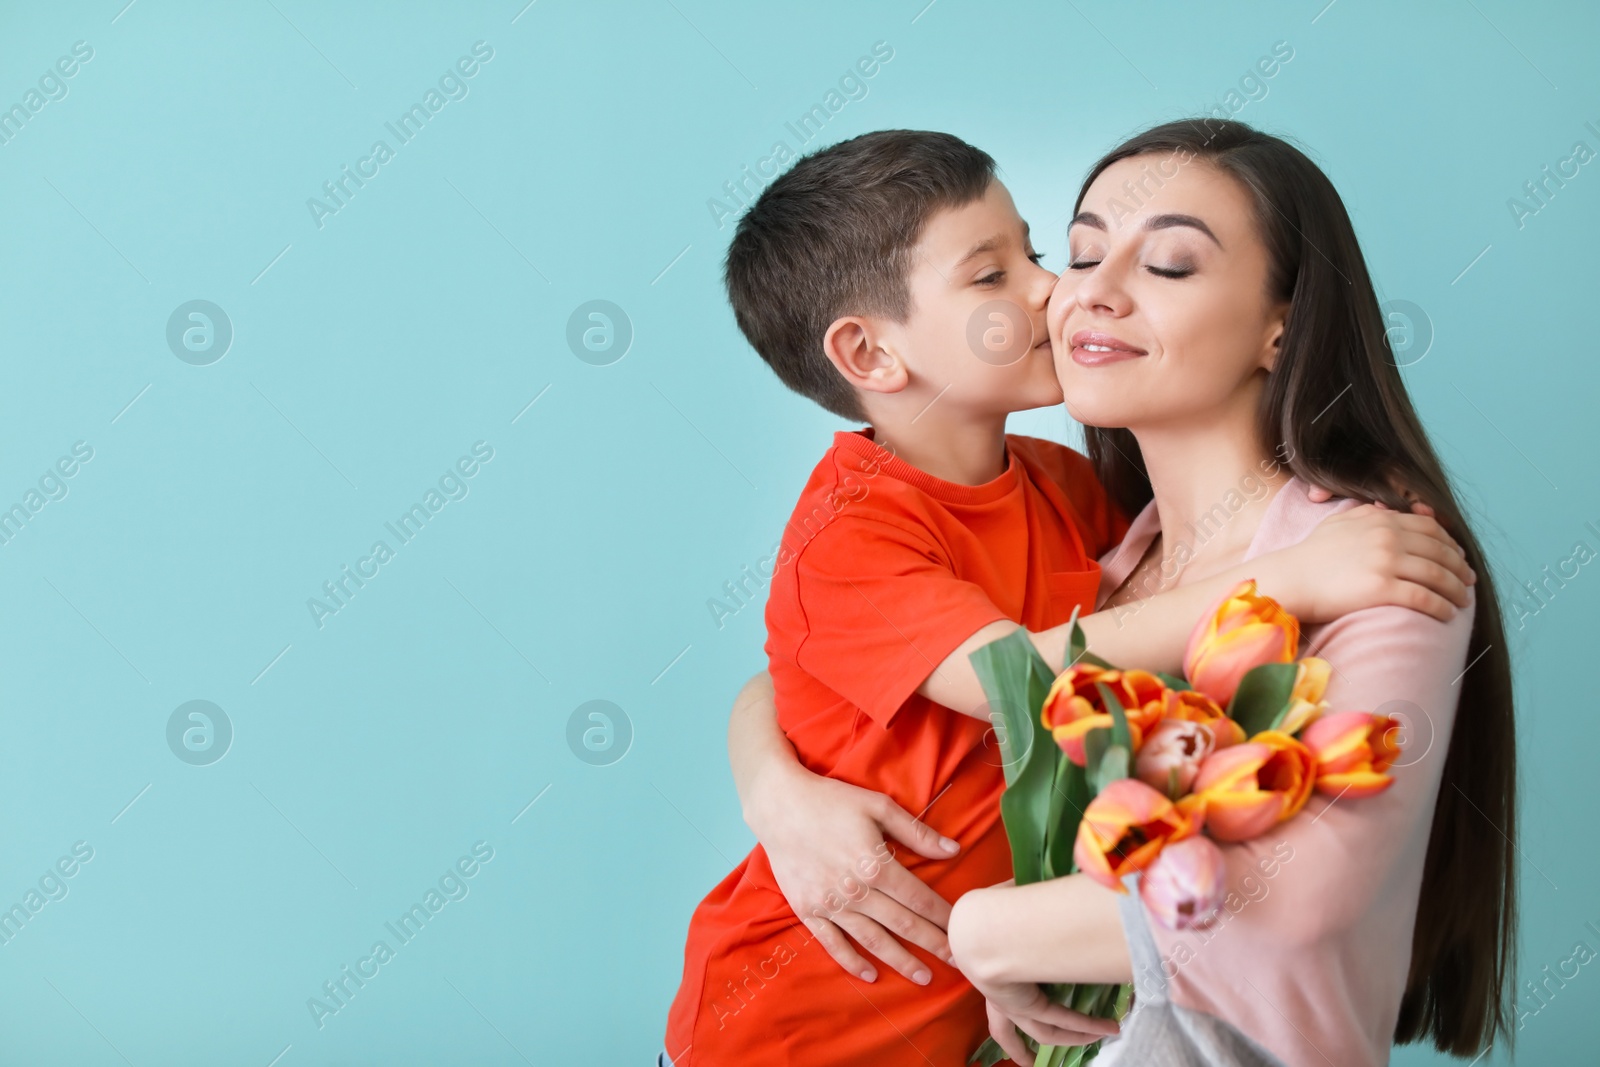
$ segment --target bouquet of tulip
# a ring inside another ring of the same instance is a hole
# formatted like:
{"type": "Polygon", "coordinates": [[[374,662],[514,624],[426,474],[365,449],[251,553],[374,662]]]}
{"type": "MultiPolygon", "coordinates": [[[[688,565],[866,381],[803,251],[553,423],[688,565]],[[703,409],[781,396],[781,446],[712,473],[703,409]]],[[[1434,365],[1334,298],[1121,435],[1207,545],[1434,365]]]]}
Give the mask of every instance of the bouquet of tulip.
{"type": "MultiPolygon", "coordinates": [[[[1215,842],[1249,840],[1297,814],[1314,790],[1340,796],[1373,796],[1392,782],[1387,772],[1398,753],[1395,720],[1360,710],[1324,715],[1330,665],[1317,657],[1298,658],[1298,619],[1245,580],[1196,625],[1184,654],[1184,678],[1134,669],[1119,669],[1087,651],[1075,614],[1065,669],[1056,676],[1021,630],[980,649],[970,657],[988,696],[1002,751],[1007,786],[1000,803],[1019,886],[1079,871],[1121,893],[1123,876],[1140,870],[1140,897],[1156,920],[1171,930],[1204,926],[1214,921],[1227,894],[1223,858],[1215,842]]],[[[1086,1014],[1121,1019],[1130,1006],[1130,985],[1046,985],[1051,999],[1086,1014]]],[[[1099,1042],[1087,1046],[1038,1048],[1037,1067],[1079,1067],[1098,1054],[1099,1042]]],[[[989,1067],[1006,1056],[991,1038],[968,1059],[989,1067]]]]}

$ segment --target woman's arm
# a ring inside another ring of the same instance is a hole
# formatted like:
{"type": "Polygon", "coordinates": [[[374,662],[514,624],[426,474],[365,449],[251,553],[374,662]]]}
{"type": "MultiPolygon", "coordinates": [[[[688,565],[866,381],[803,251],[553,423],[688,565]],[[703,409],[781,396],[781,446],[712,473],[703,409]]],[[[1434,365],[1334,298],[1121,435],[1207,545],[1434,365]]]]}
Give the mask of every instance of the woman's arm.
{"type": "Polygon", "coordinates": [[[1121,983],[1131,981],[1131,964],[1118,912],[1117,893],[1081,874],[1075,874],[1024,886],[1004,885],[966,892],[953,907],[947,933],[956,963],[975,984],[1037,983],[1046,982],[1121,983]]]}
{"type": "Polygon", "coordinates": [[[948,963],[949,949],[945,933],[951,905],[895,860],[887,836],[929,859],[949,859],[960,847],[908,813],[887,796],[814,774],[800,765],[793,748],[778,725],[770,675],[763,672],[751,678],[737,698],[729,722],[728,748],[745,820],[765,849],[777,884],[794,911],[841,966],[869,982],[877,980],[876,968],[855,949],[850,939],[890,967],[922,985],[932,980],[925,964],[900,943],[914,943],[948,963]]]}
{"type": "MultiPolygon", "coordinates": [[[[1354,799],[1315,794],[1300,813],[1254,840],[1221,844],[1228,893],[1218,919],[1204,930],[1172,931],[1153,921],[1148,925],[1177,1002],[1227,1018],[1270,1047],[1289,1048],[1310,1040],[1335,1062],[1347,1062],[1359,1025],[1400,1000],[1407,977],[1412,931],[1439,783],[1453,730],[1459,688],[1472,682],[1467,656],[1473,612],[1470,606],[1447,622],[1393,606],[1354,612],[1315,632],[1315,653],[1333,665],[1325,712],[1368,709],[1398,717],[1403,733],[1390,787],[1375,796],[1354,799]],[[1288,1018],[1262,997],[1261,990],[1305,1009],[1288,1018]]],[[[1113,892],[1077,874],[1024,887],[994,887],[967,893],[953,907],[948,932],[956,963],[995,1006],[1022,1024],[1015,1011],[1037,982],[1129,981],[1131,971],[1113,892]]]]}

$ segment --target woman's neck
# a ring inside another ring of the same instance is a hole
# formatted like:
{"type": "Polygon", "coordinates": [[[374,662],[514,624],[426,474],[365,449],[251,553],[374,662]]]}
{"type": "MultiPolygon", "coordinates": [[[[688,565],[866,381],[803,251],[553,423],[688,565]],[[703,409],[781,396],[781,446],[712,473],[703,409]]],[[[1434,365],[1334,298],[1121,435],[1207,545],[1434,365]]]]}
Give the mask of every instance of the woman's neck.
{"type": "Polygon", "coordinates": [[[1206,577],[1241,562],[1274,495],[1293,476],[1277,458],[1264,451],[1256,438],[1253,421],[1246,418],[1216,418],[1206,426],[1160,427],[1134,430],[1150,479],[1161,526],[1161,556],[1179,570],[1178,584],[1206,577]]]}

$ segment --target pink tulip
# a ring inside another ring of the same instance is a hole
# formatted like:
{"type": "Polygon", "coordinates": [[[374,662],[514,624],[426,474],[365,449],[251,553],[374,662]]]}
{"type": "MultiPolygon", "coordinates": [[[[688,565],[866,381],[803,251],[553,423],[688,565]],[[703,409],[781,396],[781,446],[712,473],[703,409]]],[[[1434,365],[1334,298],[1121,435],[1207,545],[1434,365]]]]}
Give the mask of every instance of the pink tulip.
{"type": "Polygon", "coordinates": [[[1207,926],[1216,918],[1226,896],[1224,859],[1218,846],[1206,836],[1194,836],[1167,845],[1156,859],[1140,876],[1140,897],[1154,918],[1167,929],[1177,930],[1207,926]]]}
{"type": "Polygon", "coordinates": [[[1234,695],[1244,675],[1258,665],[1293,662],[1299,642],[1299,621],[1271,598],[1257,594],[1254,580],[1242,581],[1200,621],[1190,635],[1184,658],[1185,675],[1194,688],[1224,706],[1234,695]]]}
{"type": "Polygon", "coordinates": [[[1161,720],[1140,747],[1135,763],[1135,777],[1174,799],[1189,792],[1199,770],[1201,761],[1213,751],[1215,742],[1212,732],[1205,724],[1180,719],[1166,718],[1161,720]],[[1176,774],[1176,789],[1169,788],[1174,770],[1176,774]]]}

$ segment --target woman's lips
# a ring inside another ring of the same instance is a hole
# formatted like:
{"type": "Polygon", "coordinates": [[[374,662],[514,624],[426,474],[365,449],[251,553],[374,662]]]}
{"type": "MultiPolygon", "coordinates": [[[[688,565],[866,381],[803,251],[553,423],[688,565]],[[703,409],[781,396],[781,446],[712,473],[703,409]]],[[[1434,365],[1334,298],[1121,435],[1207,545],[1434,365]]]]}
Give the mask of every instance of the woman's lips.
{"type": "Polygon", "coordinates": [[[1102,366],[1147,355],[1146,350],[1130,344],[1112,335],[1097,331],[1083,330],[1072,335],[1070,342],[1072,359],[1080,365],[1088,367],[1102,366]]]}

